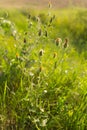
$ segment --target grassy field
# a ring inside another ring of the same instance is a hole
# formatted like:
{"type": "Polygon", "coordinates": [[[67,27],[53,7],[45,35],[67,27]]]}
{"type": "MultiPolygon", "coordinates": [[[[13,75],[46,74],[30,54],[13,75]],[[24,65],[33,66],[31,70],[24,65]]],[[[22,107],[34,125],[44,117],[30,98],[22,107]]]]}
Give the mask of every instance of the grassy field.
{"type": "Polygon", "coordinates": [[[0,12],[0,74],[0,129],[3,130],[87,130],[87,24],[87,9],[78,9],[74,8],[72,9],[52,10],[49,8],[45,10],[41,10],[19,9],[1,9],[0,12]]]}

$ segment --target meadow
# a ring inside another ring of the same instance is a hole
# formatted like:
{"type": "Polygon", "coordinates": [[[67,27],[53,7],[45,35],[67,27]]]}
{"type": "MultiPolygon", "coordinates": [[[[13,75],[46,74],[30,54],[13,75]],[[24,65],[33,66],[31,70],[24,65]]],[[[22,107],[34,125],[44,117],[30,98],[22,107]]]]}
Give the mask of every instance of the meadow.
{"type": "Polygon", "coordinates": [[[50,8],[45,10],[37,10],[39,11],[28,9],[1,9],[0,12],[0,130],[87,130],[87,9],[75,8],[70,9],[66,9],[52,10],[50,8]]]}

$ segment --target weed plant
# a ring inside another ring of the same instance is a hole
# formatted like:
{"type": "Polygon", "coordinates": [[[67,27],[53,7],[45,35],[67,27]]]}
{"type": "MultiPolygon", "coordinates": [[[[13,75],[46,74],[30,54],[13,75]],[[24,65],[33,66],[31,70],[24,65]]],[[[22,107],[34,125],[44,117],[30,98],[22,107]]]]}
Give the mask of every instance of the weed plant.
{"type": "Polygon", "coordinates": [[[8,16],[0,12],[1,16],[0,21],[0,129],[3,130],[7,129],[8,130],[12,129],[13,130],[87,130],[87,62],[86,58],[87,58],[86,52],[82,51],[86,48],[83,48],[80,55],[75,47],[79,45],[81,40],[85,42],[85,47],[87,47],[86,42],[86,30],[85,32],[86,26],[86,11],[84,16],[80,14],[84,12],[79,12],[80,17],[78,21],[77,20],[78,17],[71,21],[66,18],[62,18],[57,16],[58,13],[49,15],[47,12],[43,13],[39,12],[38,14],[31,13],[31,11],[29,12],[24,11],[15,11],[15,17],[14,14],[14,10],[11,14],[8,10],[8,16]],[[83,23],[81,24],[77,24],[79,20],[83,23]],[[75,20],[76,24],[72,22],[75,20]],[[77,30],[77,25],[79,26],[77,30]]]}

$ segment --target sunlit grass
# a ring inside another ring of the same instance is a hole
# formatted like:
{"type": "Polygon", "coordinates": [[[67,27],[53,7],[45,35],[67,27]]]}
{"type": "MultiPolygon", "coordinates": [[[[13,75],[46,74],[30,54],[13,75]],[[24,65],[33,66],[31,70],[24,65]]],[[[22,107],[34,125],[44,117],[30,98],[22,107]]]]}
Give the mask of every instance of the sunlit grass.
{"type": "MultiPolygon", "coordinates": [[[[83,18],[83,23],[80,30],[79,18],[76,22],[80,9],[72,10],[68,9],[66,10],[60,10],[56,11],[46,10],[35,11],[27,10],[5,10],[7,11],[2,10],[0,13],[0,29],[1,29],[0,36],[0,98],[0,129],[13,129],[47,130],[61,130],[65,129],[74,130],[87,130],[87,102],[86,104],[87,96],[87,63],[86,42],[83,47],[82,41],[83,43],[86,38],[84,30],[84,27],[86,27],[86,11],[83,18]],[[76,39],[80,34],[84,35],[76,41],[76,39]],[[76,26],[73,26],[73,21],[77,23],[76,26]],[[8,21],[12,24],[10,26],[8,21]],[[77,31],[77,26],[79,26],[77,31]]],[[[81,11],[84,13],[84,10],[81,11]]]]}

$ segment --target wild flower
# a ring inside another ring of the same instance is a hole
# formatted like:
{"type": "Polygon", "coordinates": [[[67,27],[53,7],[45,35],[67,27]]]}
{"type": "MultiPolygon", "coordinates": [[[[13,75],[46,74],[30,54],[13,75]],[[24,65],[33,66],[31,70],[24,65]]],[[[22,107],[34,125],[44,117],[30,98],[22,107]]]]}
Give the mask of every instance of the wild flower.
{"type": "Polygon", "coordinates": [[[44,112],[44,109],[42,108],[39,109],[41,110],[39,111],[44,112]]]}
{"type": "Polygon", "coordinates": [[[44,127],[45,127],[47,123],[47,119],[43,119],[41,123],[41,126],[44,127]]]}
{"type": "Polygon", "coordinates": [[[44,90],[44,93],[47,93],[47,90],[44,90]]]}
{"type": "Polygon", "coordinates": [[[34,73],[30,72],[29,73],[29,74],[32,78],[34,75],[34,73]]]}
{"type": "Polygon", "coordinates": [[[10,25],[11,25],[11,21],[7,20],[5,20],[4,18],[3,23],[10,25]]]}
{"type": "Polygon", "coordinates": [[[55,40],[56,46],[60,46],[62,42],[62,39],[60,38],[58,38],[55,40]]]}
{"type": "Polygon", "coordinates": [[[15,30],[13,30],[12,35],[13,36],[15,37],[17,33],[17,31],[15,30]]]}

